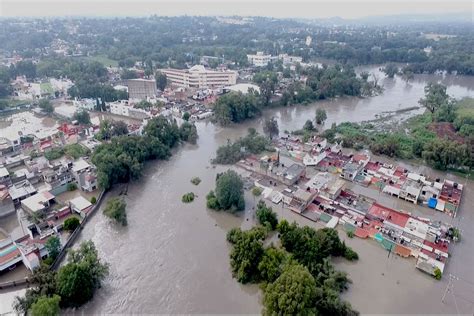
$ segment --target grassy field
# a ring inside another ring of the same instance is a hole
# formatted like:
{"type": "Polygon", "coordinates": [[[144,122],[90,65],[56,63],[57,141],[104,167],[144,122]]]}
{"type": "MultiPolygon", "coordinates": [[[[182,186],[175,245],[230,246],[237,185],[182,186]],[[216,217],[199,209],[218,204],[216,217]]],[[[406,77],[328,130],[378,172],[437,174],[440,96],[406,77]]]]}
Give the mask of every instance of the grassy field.
{"type": "Polygon", "coordinates": [[[46,93],[53,94],[54,91],[53,90],[51,83],[47,82],[45,83],[40,83],[40,88],[42,93],[46,93]]]}
{"type": "Polygon", "coordinates": [[[107,67],[116,67],[118,66],[118,62],[115,60],[113,60],[104,55],[98,55],[96,56],[90,56],[85,58],[88,59],[88,60],[100,62],[102,64],[107,67]]]}
{"type": "Polygon", "coordinates": [[[455,113],[459,116],[464,117],[474,118],[474,98],[464,98],[458,103],[458,107],[455,113]]]}

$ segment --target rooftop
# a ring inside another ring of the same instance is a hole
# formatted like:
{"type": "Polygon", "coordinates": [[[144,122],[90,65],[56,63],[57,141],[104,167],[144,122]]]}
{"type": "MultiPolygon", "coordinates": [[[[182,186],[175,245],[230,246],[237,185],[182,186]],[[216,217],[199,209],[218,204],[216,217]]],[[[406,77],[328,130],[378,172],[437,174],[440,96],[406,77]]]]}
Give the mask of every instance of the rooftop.
{"type": "Polygon", "coordinates": [[[36,212],[44,209],[45,208],[45,204],[48,203],[55,198],[52,194],[46,191],[45,192],[41,192],[31,196],[23,200],[21,203],[33,212],[36,212]]]}
{"type": "Polygon", "coordinates": [[[79,159],[73,163],[73,168],[71,169],[75,172],[78,172],[82,170],[86,169],[90,167],[90,164],[86,161],[83,159],[79,159]]]}
{"type": "Polygon", "coordinates": [[[91,202],[88,201],[88,200],[81,196],[79,196],[75,198],[70,200],[70,204],[74,207],[82,211],[82,210],[86,209],[91,206],[92,206],[91,202]]]}

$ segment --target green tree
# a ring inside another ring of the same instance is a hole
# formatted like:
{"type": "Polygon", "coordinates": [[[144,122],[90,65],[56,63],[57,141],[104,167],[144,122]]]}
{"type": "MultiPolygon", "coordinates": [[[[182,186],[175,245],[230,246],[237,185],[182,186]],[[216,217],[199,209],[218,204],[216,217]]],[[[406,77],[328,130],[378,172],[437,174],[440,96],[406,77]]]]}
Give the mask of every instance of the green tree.
{"type": "Polygon", "coordinates": [[[316,118],[316,123],[319,125],[323,124],[327,118],[327,114],[325,110],[320,108],[319,107],[316,111],[316,115],[315,120],[316,118]]]}
{"type": "Polygon", "coordinates": [[[189,121],[191,114],[190,116],[189,112],[184,112],[183,116],[182,117],[183,120],[188,121],[189,121]]]}
{"type": "Polygon", "coordinates": [[[256,93],[249,92],[249,93],[245,95],[240,92],[230,92],[220,97],[214,104],[214,120],[221,125],[225,126],[231,123],[239,123],[247,119],[250,119],[260,115],[261,112],[259,107],[256,93]]]}
{"type": "Polygon", "coordinates": [[[89,113],[85,110],[81,110],[83,111],[78,111],[74,113],[73,117],[74,121],[75,119],[79,124],[88,125],[91,123],[89,113]]]}
{"type": "Polygon", "coordinates": [[[419,100],[419,104],[420,104],[433,114],[437,110],[448,102],[449,96],[446,91],[448,89],[444,85],[437,83],[431,83],[427,84],[424,89],[425,93],[425,97],[419,100]]]}
{"type": "Polygon", "coordinates": [[[278,136],[279,132],[279,129],[277,120],[273,117],[269,119],[267,119],[265,120],[263,128],[264,133],[268,135],[270,139],[273,139],[274,136],[278,136]]]}
{"type": "Polygon", "coordinates": [[[67,190],[69,191],[73,191],[77,189],[77,184],[74,182],[70,182],[72,183],[68,183],[67,186],[67,190]]]}
{"type": "Polygon", "coordinates": [[[168,82],[166,74],[164,74],[160,72],[156,72],[155,77],[157,88],[163,92],[166,87],[168,82]]]}
{"type": "Polygon", "coordinates": [[[31,307],[30,314],[33,316],[55,316],[59,315],[60,310],[59,303],[61,299],[59,295],[53,295],[52,297],[48,297],[44,296],[40,297],[31,307]]]}
{"type": "Polygon", "coordinates": [[[277,214],[273,211],[271,207],[267,207],[265,203],[261,200],[260,200],[257,205],[256,216],[260,224],[264,226],[268,226],[271,230],[273,230],[277,227],[278,223],[277,214]]]}
{"type": "Polygon", "coordinates": [[[56,236],[52,236],[46,241],[45,246],[45,247],[48,252],[48,256],[52,258],[54,260],[58,256],[61,249],[61,244],[60,239],[56,236]]]}
{"type": "Polygon", "coordinates": [[[14,301],[13,308],[19,313],[26,314],[30,310],[32,305],[41,297],[48,297],[53,296],[56,292],[56,275],[54,271],[50,270],[50,267],[46,265],[41,265],[40,267],[34,270],[32,275],[29,280],[31,287],[27,289],[24,297],[16,296],[14,301]]]}
{"type": "Polygon", "coordinates": [[[230,262],[232,271],[234,276],[239,282],[244,283],[258,281],[259,277],[258,266],[264,251],[262,240],[265,238],[265,233],[262,229],[254,228],[245,232],[238,229],[233,230],[228,234],[227,238],[229,242],[234,243],[230,255],[230,262]]]}
{"type": "Polygon", "coordinates": [[[315,131],[315,128],[313,122],[311,120],[307,120],[304,125],[303,128],[303,130],[311,132],[311,131],[315,131]]]}
{"type": "Polygon", "coordinates": [[[290,257],[288,253],[281,249],[272,246],[265,249],[262,257],[258,265],[258,268],[260,279],[266,282],[271,283],[275,281],[281,274],[290,261],[290,257]]]}
{"type": "Polygon", "coordinates": [[[414,78],[414,74],[412,70],[408,67],[404,67],[401,73],[402,77],[406,82],[407,83],[414,78]]]}
{"type": "Polygon", "coordinates": [[[386,65],[382,70],[388,78],[394,78],[394,76],[398,74],[399,70],[398,68],[395,64],[391,63],[390,63],[386,65]]]}
{"type": "Polygon", "coordinates": [[[70,250],[68,258],[68,263],[64,266],[60,268],[56,276],[57,294],[61,295],[61,305],[68,307],[70,306],[75,307],[82,305],[91,299],[96,289],[100,287],[102,280],[108,275],[108,264],[101,262],[94,244],[92,241],[86,241],[81,243],[77,250],[70,250]]]}
{"type": "Polygon", "coordinates": [[[103,212],[106,216],[114,220],[123,226],[127,226],[126,204],[124,200],[120,198],[116,197],[115,197],[108,200],[103,212]]]}
{"type": "Polygon", "coordinates": [[[63,228],[67,231],[71,231],[71,232],[75,230],[80,224],[80,220],[76,217],[75,216],[69,218],[64,221],[63,228]]]}
{"type": "Polygon", "coordinates": [[[245,207],[243,184],[243,182],[240,177],[234,170],[229,170],[219,175],[216,181],[215,197],[216,197],[219,207],[224,210],[237,211],[242,211],[245,207]]]}
{"type": "Polygon", "coordinates": [[[50,101],[47,99],[40,99],[39,102],[39,106],[45,113],[50,114],[54,112],[54,108],[50,101]]]}
{"type": "Polygon", "coordinates": [[[186,121],[181,124],[181,125],[179,129],[180,135],[181,140],[189,142],[192,144],[196,144],[198,136],[197,129],[195,125],[195,124],[186,121]]]}
{"type": "Polygon", "coordinates": [[[303,265],[292,265],[287,268],[275,281],[267,286],[264,292],[264,300],[263,298],[264,309],[263,314],[268,315],[316,315],[315,304],[313,300],[317,292],[316,283],[313,277],[303,265]]]}

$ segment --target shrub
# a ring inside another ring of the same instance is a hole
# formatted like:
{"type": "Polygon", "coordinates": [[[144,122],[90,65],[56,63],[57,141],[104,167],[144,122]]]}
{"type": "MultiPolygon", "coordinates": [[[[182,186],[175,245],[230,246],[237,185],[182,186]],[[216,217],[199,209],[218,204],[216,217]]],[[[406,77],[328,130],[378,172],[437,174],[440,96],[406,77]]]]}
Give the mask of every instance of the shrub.
{"type": "Polygon", "coordinates": [[[349,238],[353,238],[354,236],[354,232],[352,231],[347,231],[346,233],[349,238]]]}
{"type": "Polygon", "coordinates": [[[96,204],[97,202],[97,200],[95,196],[93,196],[90,201],[92,204],[96,204]]]}
{"type": "Polygon", "coordinates": [[[64,154],[65,152],[63,148],[52,148],[52,149],[44,153],[44,157],[48,160],[53,160],[61,158],[64,154]]]}
{"type": "Polygon", "coordinates": [[[346,259],[351,261],[358,260],[358,256],[357,252],[356,252],[349,247],[345,247],[344,253],[343,255],[346,259]]]}
{"type": "Polygon", "coordinates": [[[74,231],[80,224],[80,219],[74,216],[75,217],[71,217],[65,220],[63,226],[64,230],[69,231],[74,231]]]}
{"type": "Polygon", "coordinates": [[[252,190],[252,194],[257,197],[261,195],[263,191],[260,187],[254,187],[252,190]]]}
{"type": "Polygon", "coordinates": [[[77,189],[77,184],[73,182],[69,183],[67,185],[67,190],[69,191],[73,191],[77,189]]]}
{"type": "Polygon", "coordinates": [[[191,179],[191,183],[195,185],[199,185],[201,183],[201,179],[198,177],[194,177],[191,179]]]}
{"type": "Polygon", "coordinates": [[[440,269],[438,268],[437,267],[434,271],[434,278],[437,280],[441,280],[442,276],[442,273],[440,269]]]}
{"type": "Polygon", "coordinates": [[[259,201],[257,208],[256,215],[258,220],[261,225],[268,226],[269,230],[274,230],[277,226],[278,225],[278,221],[276,213],[273,211],[271,207],[267,207],[265,203],[263,201],[259,201]]]}
{"type": "Polygon", "coordinates": [[[195,197],[194,193],[192,192],[191,192],[184,194],[182,197],[182,202],[185,203],[189,203],[193,201],[195,197]]]}

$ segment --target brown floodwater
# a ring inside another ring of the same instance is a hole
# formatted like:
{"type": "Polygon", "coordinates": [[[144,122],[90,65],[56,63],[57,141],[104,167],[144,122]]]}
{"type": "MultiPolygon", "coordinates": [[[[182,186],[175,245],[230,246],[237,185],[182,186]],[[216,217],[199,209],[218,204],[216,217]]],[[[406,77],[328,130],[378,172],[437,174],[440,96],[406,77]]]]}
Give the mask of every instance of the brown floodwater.
{"type": "MultiPolygon", "coordinates": [[[[419,98],[423,96],[423,87],[429,81],[441,81],[448,85],[448,92],[455,97],[474,96],[474,77],[417,76],[409,85],[399,79],[379,79],[386,89],[382,95],[371,98],[345,98],[308,105],[267,110],[261,118],[226,128],[219,127],[209,122],[197,122],[199,137],[197,145],[187,144],[176,150],[171,160],[148,163],[140,181],[129,184],[126,197],[128,226],[124,228],[114,225],[98,211],[81,233],[80,239],[94,241],[103,259],[110,263],[110,274],[91,302],[74,313],[81,314],[118,313],[220,313],[253,314],[261,312],[261,292],[257,286],[243,286],[233,279],[229,266],[229,247],[224,236],[231,227],[250,227],[254,221],[253,207],[255,200],[250,195],[246,195],[247,209],[238,216],[206,210],[205,196],[214,186],[216,173],[228,168],[224,167],[213,168],[210,163],[218,146],[244,135],[249,126],[261,131],[263,118],[274,116],[279,120],[280,131],[300,129],[307,119],[313,119],[316,107],[324,107],[329,115],[325,126],[346,121],[361,121],[373,119],[377,113],[416,106],[419,98]],[[180,197],[191,190],[199,196],[193,203],[183,204],[180,197]],[[203,180],[197,187],[189,182],[195,175],[203,180]]],[[[453,295],[448,295],[445,304],[440,302],[448,277],[438,282],[415,269],[414,261],[393,257],[387,258],[387,253],[373,242],[351,238],[347,242],[361,255],[358,263],[336,260],[337,267],[348,272],[353,283],[344,296],[361,313],[457,313],[453,295]]],[[[456,221],[463,230],[463,240],[452,249],[453,260],[447,265],[447,272],[463,278],[455,283],[455,293],[474,301],[474,254],[472,230],[474,219],[472,212],[474,191],[472,181],[466,190],[462,208],[456,221]]],[[[276,205],[279,216],[302,224],[317,225],[276,205]]],[[[472,313],[473,305],[458,297],[456,301],[460,313],[472,313]]],[[[406,209],[412,206],[387,196],[380,196],[384,203],[406,209]]],[[[361,193],[378,197],[378,192],[362,188],[361,193]]],[[[106,197],[118,194],[124,187],[118,187],[106,197]]],[[[431,213],[428,209],[420,207],[412,211],[431,213]]],[[[451,220],[442,214],[436,213],[445,220],[451,220]]],[[[376,68],[370,68],[381,77],[376,68]]],[[[425,173],[432,172],[424,167],[425,173]]]]}

